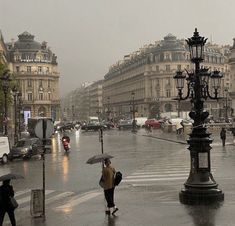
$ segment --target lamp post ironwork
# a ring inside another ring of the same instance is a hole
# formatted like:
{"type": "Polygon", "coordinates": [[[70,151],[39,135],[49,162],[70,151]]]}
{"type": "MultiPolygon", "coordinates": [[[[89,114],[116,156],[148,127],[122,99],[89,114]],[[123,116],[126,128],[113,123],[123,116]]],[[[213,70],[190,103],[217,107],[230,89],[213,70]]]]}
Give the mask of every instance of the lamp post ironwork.
{"type": "Polygon", "coordinates": [[[132,99],[132,104],[131,102],[132,106],[132,121],[133,119],[132,124],[132,131],[133,133],[137,132],[136,127],[135,112],[136,112],[135,107],[135,93],[133,92],[131,93],[132,99]]]}
{"type": "Polygon", "coordinates": [[[22,104],[22,94],[19,90],[18,95],[18,126],[19,140],[21,137],[21,118],[22,104]]]}
{"type": "Polygon", "coordinates": [[[219,71],[209,72],[209,69],[205,68],[200,68],[200,64],[203,60],[204,46],[207,39],[200,36],[196,28],[193,37],[187,39],[186,41],[189,47],[190,54],[192,63],[195,63],[195,69],[191,72],[186,71],[187,73],[187,77],[182,71],[178,71],[174,77],[176,80],[176,87],[178,90],[178,98],[175,100],[185,100],[189,98],[192,104],[192,109],[189,115],[194,121],[192,131],[187,142],[188,142],[189,146],[188,148],[190,152],[191,164],[189,176],[182,189],[179,195],[180,202],[184,204],[206,204],[214,202],[219,202],[224,200],[224,195],[222,191],[218,189],[218,185],[214,179],[211,170],[210,153],[212,140],[205,125],[205,121],[209,114],[208,112],[204,110],[204,101],[208,98],[215,100],[219,100],[218,93],[222,76],[219,71]],[[187,92],[186,96],[183,96],[183,92],[185,80],[187,81],[187,92]],[[209,93],[212,88],[213,90],[213,94],[209,93]]]}
{"type": "Polygon", "coordinates": [[[107,97],[107,121],[110,121],[110,97],[107,97]]]}
{"type": "Polygon", "coordinates": [[[16,143],[18,139],[17,130],[17,101],[18,91],[15,85],[12,89],[13,94],[14,106],[14,143],[16,143]]]}
{"type": "Polygon", "coordinates": [[[8,133],[8,127],[7,125],[8,121],[8,117],[7,100],[7,96],[9,88],[9,84],[11,80],[9,75],[8,70],[4,72],[2,77],[1,78],[2,82],[2,86],[4,94],[4,133],[7,137],[8,133]]]}
{"type": "Polygon", "coordinates": [[[228,108],[229,110],[228,101],[228,89],[226,86],[225,91],[225,122],[229,122],[228,117],[228,108]]]}

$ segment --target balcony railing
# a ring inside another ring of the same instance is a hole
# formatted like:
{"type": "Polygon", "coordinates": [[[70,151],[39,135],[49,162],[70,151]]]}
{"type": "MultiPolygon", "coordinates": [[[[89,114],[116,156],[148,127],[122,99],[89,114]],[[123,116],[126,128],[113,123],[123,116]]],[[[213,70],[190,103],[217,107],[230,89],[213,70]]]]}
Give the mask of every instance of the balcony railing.
{"type": "Polygon", "coordinates": [[[15,73],[18,73],[16,74],[23,75],[58,75],[58,72],[50,72],[44,71],[46,72],[32,71],[20,71],[15,73]]]}

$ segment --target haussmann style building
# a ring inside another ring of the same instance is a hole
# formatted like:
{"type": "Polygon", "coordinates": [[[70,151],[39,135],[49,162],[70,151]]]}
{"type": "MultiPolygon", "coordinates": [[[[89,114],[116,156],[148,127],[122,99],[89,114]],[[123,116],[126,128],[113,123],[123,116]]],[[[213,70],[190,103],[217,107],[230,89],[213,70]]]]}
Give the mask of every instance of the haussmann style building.
{"type": "Polygon", "coordinates": [[[18,40],[15,42],[7,43],[7,49],[9,56],[10,68],[14,75],[17,81],[18,88],[22,93],[22,107],[26,124],[28,117],[35,117],[39,116],[52,118],[55,121],[60,120],[60,111],[59,88],[59,75],[57,59],[56,55],[52,52],[45,41],[41,43],[34,40],[34,35],[27,32],[23,32],[22,34],[18,35],[18,40]]]}
{"type": "MultiPolygon", "coordinates": [[[[188,71],[193,70],[193,66],[190,60],[190,54],[185,40],[177,39],[174,35],[170,34],[154,44],[147,45],[135,52],[125,56],[124,59],[111,66],[108,72],[104,77],[103,90],[103,95],[104,99],[109,99],[109,103],[103,103],[105,109],[108,105],[114,117],[131,117],[131,103],[134,98],[135,104],[136,117],[142,116],[152,118],[156,118],[160,112],[162,116],[168,114],[169,117],[172,112],[186,112],[191,109],[191,105],[189,101],[183,101],[179,103],[173,99],[178,95],[173,77],[178,70],[188,71]]],[[[205,47],[204,59],[203,66],[212,70],[220,70],[224,75],[219,95],[224,96],[226,86],[231,86],[230,72],[228,62],[229,46],[220,46],[209,43],[205,47]]],[[[211,100],[206,102],[206,107],[213,116],[220,117],[224,110],[224,101],[215,101],[211,100]]]]}

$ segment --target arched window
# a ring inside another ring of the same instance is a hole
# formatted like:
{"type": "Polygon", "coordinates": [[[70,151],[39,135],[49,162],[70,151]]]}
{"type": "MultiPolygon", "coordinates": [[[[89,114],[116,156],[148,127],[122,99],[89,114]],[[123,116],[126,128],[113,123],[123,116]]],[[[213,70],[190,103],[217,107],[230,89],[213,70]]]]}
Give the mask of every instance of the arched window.
{"type": "Polygon", "coordinates": [[[46,115],[46,108],[41,106],[40,108],[39,106],[38,112],[38,116],[43,117],[47,116],[46,115]]]}
{"type": "Polygon", "coordinates": [[[167,103],[166,105],[165,103],[165,111],[167,112],[171,112],[172,110],[172,104],[167,103]]]}

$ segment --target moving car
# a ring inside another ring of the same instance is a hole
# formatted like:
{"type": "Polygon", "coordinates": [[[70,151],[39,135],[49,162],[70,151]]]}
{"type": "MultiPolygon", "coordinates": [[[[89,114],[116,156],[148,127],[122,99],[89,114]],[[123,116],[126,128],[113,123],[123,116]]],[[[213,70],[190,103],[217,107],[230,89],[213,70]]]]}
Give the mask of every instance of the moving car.
{"type": "Polygon", "coordinates": [[[9,156],[9,160],[12,160],[16,158],[24,158],[22,159],[30,158],[34,155],[41,154],[43,150],[42,147],[42,141],[38,138],[29,138],[27,139],[21,139],[14,145],[10,151],[9,156]]]}
{"type": "Polygon", "coordinates": [[[86,124],[85,124],[81,126],[81,130],[89,131],[90,130],[96,131],[100,129],[100,128],[105,129],[108,127],[105,125],[103,125],[99,123],[88,123],[86,124]]]}
{"type": "Polygon", "coordinates": [[[149,126],[153,128],[157,129],[161,128],[161,122],[155,119],[149,119],[145,121],[145,126],[149,126]]]}
{"type": "MultiPolygon", "coordinates": [[[[117,126],[117,127],[119,130],[126,129],[132,129],[133,125],[132,124],[132,120],[130,119],[126,120],[120,120],[117,126]]],[[[140,128],[140,126],[138,125],[136,125],[136,129],[140,128]]]]}

